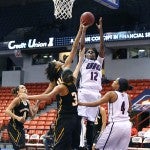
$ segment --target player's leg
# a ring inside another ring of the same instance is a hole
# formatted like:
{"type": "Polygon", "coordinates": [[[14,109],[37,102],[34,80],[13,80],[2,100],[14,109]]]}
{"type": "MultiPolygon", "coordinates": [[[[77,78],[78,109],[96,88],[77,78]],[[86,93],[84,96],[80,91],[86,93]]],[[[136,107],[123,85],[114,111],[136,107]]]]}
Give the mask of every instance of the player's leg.
{"type": "Polygon", "coordinates": [[[88,150],[92,150],[93,140],[94,134],[93,136],[94,122],[87,120],[87,128],[86,132],[87,146],[88,150]]]}
{"type": "Polygon", "coordinates": [[[120,123],[120,128],[121,134],[120,138],[118,137],[119,138],[118,149],[128,149],[129,143],[130,143],[131,133],[131,122],[127,121],[126,122],[120,123]]]}
{"type": "Polygon", "coordinates": [[[57,121],[55,129],[55,135],[54,133],[55,137],[54,142],[55,142],[54,146],[54,150],[64,150],[69,149],[67,150],[71,149],[72,139],[72,133],[71,131],[73,127],[71,123],[70,118],[67,118],[61,117],[57,119],[57,121]]]}
{"type": "MultiPolygon", "coordinates": [[[[100,149],[113,149],[113,144],[114,143],[110,144],[110,141],[111,143],[110,138],[112,138],[112,131],[114,127],[114,125],[115,124],[111,123],[107,125],[105,129],[102,133],[101,132],[98,138],[97,137],[97,142],[95,148],[99,150],[100,149]]],[[[114,141],[115,143],[115,140],[114,141]]]]}
{"type": "Polygon", "coordinates": [[[79,116],[77,116],[77,121],[75,125],[74,124],[74,128],[72,140],[72,150],[78,150],[79,149],[80,141],[81,125],[81,117],[79,116]]]}
{"type": "Polygon", "coordinates": [[[84,117],[82,117],[81,122],[81,127],[80,140],[80,147],[85,147],[85,143],[86,131],[86,125],[87,119],[84,117]]]}
{"type": "MultiPolygon", "coordinates": [[[[84,147],[85,146],[85,142],[86,130],[86,118],[87,120],[86,115],[86,108],[88,107],[84,106],[78,106],[78,115],[81,116],[81,126],[80,141],[80,147],[84,147]]],[[[86,92],[83,90],[78,90],[78,97],[79,101],[84,102],[86,102],[87,96],[86,97],[86,92]]]]}
{"type": "Polygon", "coordinates": [[[12,144],[14,149],[17,150],[22,149],[20,148],[25,148],[25,132],[23,128],[24,127],[18,126],[16,126],[16,123],[14,126],[14,122],[11,120],[8,125],[7,129],[9,134],[10,140],[12,144]]]}
{"type": "MultiPolygon", "coordinates": [[[[88,120],[87,123],[87,128],[86,133],[87,145],[88,149],[91,150],[92,148],[94,137],[93,130],[94,132],[94,122],[99,111],[98,112],[99,108],[97,107],[87,107],[86,110],[86,114],[88,119],[86,120],[88,120]]],[[[99,92],[95,91],[93,91],[87,94],[87,101],[90,102],[97,100],[100,96],[101,96],[99,92]]]]}

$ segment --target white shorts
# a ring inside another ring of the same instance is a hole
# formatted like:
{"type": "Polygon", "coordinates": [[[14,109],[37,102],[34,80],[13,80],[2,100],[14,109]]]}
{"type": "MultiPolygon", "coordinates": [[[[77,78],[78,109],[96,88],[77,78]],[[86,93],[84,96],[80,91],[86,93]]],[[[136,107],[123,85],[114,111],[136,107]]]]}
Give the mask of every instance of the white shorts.
{"type": "MultiPolygon", "coordinates": [[[[90,89],[88,90],[83,89],[79,89],[78,92],[78,98],[80,102],[93,102],[97,100],[101,97],[101,93],[100,95],[99,91],[90,91],[90,89]]],[[[94,122],[96,118],[98,111],[98,106],[96,107],[90,107],[82,106],[78,106],[78,115],[81,116],[86,117],[89,121],[93,121],[94,122]]]]}
{"type": "Polygon", "coordinates": [[[105,130],[100,134],[97,141],[96,146],[95,148],[99,150],[126,150],[128,149],[129,141],[130,143],[131,133],[131,122],[129,121],[121,121],[123,122],[118,122],[110,123],[106,126],[105,130]]]}

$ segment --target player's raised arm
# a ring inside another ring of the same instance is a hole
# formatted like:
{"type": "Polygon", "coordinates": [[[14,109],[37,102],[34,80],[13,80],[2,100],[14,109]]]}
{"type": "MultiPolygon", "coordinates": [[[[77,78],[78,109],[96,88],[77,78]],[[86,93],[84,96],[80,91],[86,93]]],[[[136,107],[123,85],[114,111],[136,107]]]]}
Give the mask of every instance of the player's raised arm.
{"type": "Polygon", "coordinates": [[[82,32],[83,26],[80,22],[80,26],[78,32],[74,41],[72,47],[71,51],[65,62],[66,63],[62,66],[65,67],[70,68],[72,62],[76,54],[80,39],[82,32]]]}
{"type": "Polygon", "coordinates": [[[81,66],[84,58],[85,48],[83,48],[83,49],[79,51],[79,60],[77,65],[73,73],[73,76],[77,79],[81,66]]]}
{"type": "Polygon", "coordinates": [[[105,54],[104,42],[103,31],[102,21],[102,17],[100,17],[99,22],[99,24],[96,24],[97,28],[99,29],[100,37],[100,42],[99,55],[101,58],[104,58],[105,54]]]}
{"type": "Polygon", "coordinates": [[[105,103],[107,103],[113,99],[115,93],[113,91],[109,91],[111,92],[108,92],[100,99],[96,101],[92,102],[78,102],[78,105],[91,107],[95,107],[105,103]]]}

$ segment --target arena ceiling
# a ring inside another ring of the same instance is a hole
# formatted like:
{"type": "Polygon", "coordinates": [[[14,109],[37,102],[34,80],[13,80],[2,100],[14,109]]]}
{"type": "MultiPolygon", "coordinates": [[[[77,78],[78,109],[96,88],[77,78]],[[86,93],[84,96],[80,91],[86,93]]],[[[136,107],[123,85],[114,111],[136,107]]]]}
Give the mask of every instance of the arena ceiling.
{"type": "MultiPolygon", "coordinates": [[[[105,25],[104,31],[106,32],[109,31],[115,31],[116,29],[120,30],[121,26],[123,29],[125,25],[126,26],[131,25],[136,27],[138,24],[138,27],[143,26],[148,26],[150,29],[150,4],[150,0],[120,0],[120,5],[119,9],[115,10],[108,8],[100,4],[99,4],[93,0],[75,0],[73,8],[73,17],[71,20],[72,24],[74,24],[74,26],[78,26],[81,13],[85,12],[86,11],[91,11],[95,16],[95,17],[97,21],[101,15],[103,17],[103,21],[105,25]]],[[[5,7],[10,7],[24,5],[29,5],[35,3],[47,3],[53,10],[53,1],[51,0],[0,0],[0,10],[1,8],[5,9],[5,7]]],[[[53,26],[54,23],[60,24],[67,26],[69,21],[63,21],[61,22],[53,19],[53,20],[48,23],[53,26]]]]}
{"type": "MultiPolygon", "coordinates": [[[[118,10],[114,11],[113,12],[116,13],[115,15],[128,17],[130,20],[131,18],[134,19],[135,21],[139,21],[140,18],[141,22],[143,22],[147,21],[150,16],[150,0],[120,0],[120,7],[118,10]]],[[[112,14],[112,9],[111,11],[110,9],[105,7],[100,4],[99,4],[93,0],[76,0],[74,4],[74,10],[81,9],[85,10],[90,10],[93,12],[98,12],[96,13],[106,16],[106,15],[110,15],[112,14]]],[[[53,4],[52,0],[0,0],[0,7],[8,7],[16,5],[29,5],[32,3],[40,3],[47,2],[49,6],[50,5],[54,5],[53,4]]]]}
{"type": "Polygon", "coordinates": [[[45,1],[49,1],[47,0],[0,0],[0,7],[5,7],[19,5],[26,5],[31,3],[35,3],[45,1]]]}

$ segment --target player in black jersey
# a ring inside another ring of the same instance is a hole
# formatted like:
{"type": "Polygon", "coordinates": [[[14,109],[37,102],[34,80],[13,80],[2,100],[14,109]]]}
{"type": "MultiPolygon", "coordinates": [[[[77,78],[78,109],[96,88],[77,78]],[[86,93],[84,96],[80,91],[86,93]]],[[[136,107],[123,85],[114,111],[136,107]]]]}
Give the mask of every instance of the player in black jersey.
{"type": "Polygon", "coordinates": [[[61,75],[63,68],[70,68],[71,65],[73,60],[74,60],[75,55],[76,55],[79,43],[82,32],[83,26],[84,25],[80,24],[78,32],[73,43],[72,48],[69,55],[66,59],[64,63],[61,62],[63,61],[55,61],[55,60],[48,63],[48,65],[46,69],[45,68],[45,73],[47,77],[47,78],[50,82],[48,87],[44,92],[45,94],[50,92],[57,84],[57,80],[61,77],[61,75]]]}
{"type": "Polygon", "coordinates": [[[58,115],[56,123],[55,134],[55,143],[54,150],[71,150],[75,148],[77,149],[79,147],[80,133],[80,125],[81,125],[79,117],[77,111],[77,106],[78,102],[77,95],[77,90],[75,84],[76,79],[84,56],[85,49],[81,51],[80,50],[79,61],[74,72],[67,68],[62,71],[61,77],[62,81],[59,85],[55,86],[53,90],[49,93],[48,94],[34,95],[29,95],[23,94],[19,96],[21,97],[31,99],[47,100],[52,99],[58,94],[59,94],[60,98],[60,103],[58,111],[58,115]]]}
{"type": "Polygon", "coordinates": [[[8,131],[10,138],[11,141],[15,150],[19,150],[25,147],[25,133],[23,124],[24,124],[28,116],[29,116],[33,117],[36,113],[38,109],[39,108],[31,108],[29,101],[26,99],[22,99],[18,97],[18,94],[23,93],[27,93],[27,90],[25,86],[24,85],[20,85],[15,88],[12,89],[12,93],[16,96],[7,108],[6,110],[6,114],[7,114],[11,117],[10,121],[8,125],[8,131]]]}
{"type": "MultiPolygon", "coordinates": [[[[64,63],[61,62],[63,61],[56,61],[56,60],[49,62],[47,68],[45,69],[45,73],[47,77],[47,78],[50,82],[47,88],[43,93],[46,94],[52,91],[55,86],[57,86],[57,82],[58,80],[61,76],[62,70],[67,67],[68,68],[70,68],[71,65],[73,60],[74,60],[75,55],[76,55],[79,43],[83,28],[83,25],[80,23],[79,29],[72,46],[72,48],[69,55],[66,59],[64,63]]],[[[60,99],[58,95],[56,96],[57,102],[59,102],[60,99]]],[[[41,101],[37,101],[37,105],[39,105],[39,102],[41,101]]],[[[59,106],[59,103],[57,103],[58,104],[59,106]]]]}

